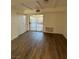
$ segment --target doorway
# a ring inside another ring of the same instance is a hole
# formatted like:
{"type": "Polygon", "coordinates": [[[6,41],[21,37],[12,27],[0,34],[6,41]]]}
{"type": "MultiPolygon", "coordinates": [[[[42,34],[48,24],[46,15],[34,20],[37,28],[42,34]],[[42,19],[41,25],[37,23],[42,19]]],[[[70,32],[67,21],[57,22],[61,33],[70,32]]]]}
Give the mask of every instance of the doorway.
{"type": "Polygon", "coordinates": [[[43,15],[32,15],[30,16],[29,27],[30,31],[43,31],[43,15]]]}

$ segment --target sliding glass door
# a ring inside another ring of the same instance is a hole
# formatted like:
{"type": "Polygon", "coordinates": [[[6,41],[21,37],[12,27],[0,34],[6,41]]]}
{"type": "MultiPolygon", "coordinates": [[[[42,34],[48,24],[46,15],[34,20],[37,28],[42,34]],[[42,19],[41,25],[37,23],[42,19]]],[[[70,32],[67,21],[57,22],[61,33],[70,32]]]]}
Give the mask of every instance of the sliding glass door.
{"type": "Polygon", "coordinates": [[[43,31],[43,15],[34,15],[30,16],[30,22],[29,23],[31,32],[32,31],[43,31]]]}

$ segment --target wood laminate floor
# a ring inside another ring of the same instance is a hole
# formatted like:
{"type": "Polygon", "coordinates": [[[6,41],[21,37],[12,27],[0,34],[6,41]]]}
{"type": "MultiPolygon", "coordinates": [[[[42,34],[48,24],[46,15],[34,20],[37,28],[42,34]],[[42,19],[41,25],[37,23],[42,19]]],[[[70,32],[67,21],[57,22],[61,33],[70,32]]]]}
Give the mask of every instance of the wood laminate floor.
{"type": "Polygon", "coordinates": [[[27,32],[21,35],[17,38],[14,40],[12,40],[11,45],[12,43],[11,50],[11,56],[12,54],[11,59],[67,59],[67,41],[63,35],[59,34],[53,34],[38,32],[27,32]]]}

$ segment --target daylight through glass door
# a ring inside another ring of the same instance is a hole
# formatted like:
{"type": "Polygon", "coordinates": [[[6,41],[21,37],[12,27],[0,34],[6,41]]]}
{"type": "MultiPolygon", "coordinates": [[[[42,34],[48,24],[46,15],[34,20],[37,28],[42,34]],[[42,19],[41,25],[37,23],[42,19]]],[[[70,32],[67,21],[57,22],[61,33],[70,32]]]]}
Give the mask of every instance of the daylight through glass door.
{"type": "Polygon", "coordinates": [[[30,21],[29,26],[30,24],[30,30],[33,31],[43,31],[43,15],[33,15],[31,16],[30,17],[30,21]]]}

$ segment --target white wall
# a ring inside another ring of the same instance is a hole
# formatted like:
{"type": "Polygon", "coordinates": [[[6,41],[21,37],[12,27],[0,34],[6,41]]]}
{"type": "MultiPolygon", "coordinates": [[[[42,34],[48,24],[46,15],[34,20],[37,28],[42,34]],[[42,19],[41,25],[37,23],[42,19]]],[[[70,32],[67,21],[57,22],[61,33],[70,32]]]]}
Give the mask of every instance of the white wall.
{"type": "Polygon", "coordinates": [[[26,15],[26,30],[29,31],[29,15],[26,15]]]}
{"type": "Polygon", "coordinates": [[[18,35],[18,15],[14,12],[16,11],[12,11],[11,16],[11,39],[13,39],[17,37],[18,35]]]}
{"type": "Polygon", "coordinates": [[[28,30],[28,24],[27,26],[28,21],[27,23],[28,17],[27,19],[26,15],[17,14],[14,10],[13,10],[11,14],[12,14],[11,17],[11,38],[12,40],[17,37],[21,34],[28,30]]]}
{"type": "Polygon", "coordinates": [[[66,13],[64,12],[56,12],[52,13],[45,13],[44,16],[44,32],[47,32],[45,28],[46,27],[53,27],[53,31],[54,29],[53,33],[58,33],[63,34],[66,38],[67,36],[67,20],[66,13]]]}
{"type": "MultiPolygon", "coordinates": [[[[63,34],[66,38],[67,36],[67,21],[66,12],[55,12],[51,13],[44,13],[44,32],[46,32],[45,27],[53,27],[54,29],[53,33],[58,33],[63,34]]],[[[17,36],[23,33],[24,33],[24,32],[29,30],[29,15],[26,15],[26,17],[23,15],[16,14],[16,12],[14,11],[12,11],[11,20],[12,23],[11,26],[12,31],[11,29],[12,34],[11,32],[12,39],[16,38],[17,36]]]]}
{"type": "MultiPolygon", "coordinates": [[[[47,32],[45,28],[48,27],[52,27],[53,28],[53,32],[49,32],[52,33],[56,33],[63,34],[67,39],[67,14],[66,13],[68,12],[64,11],[60,11],[56,12],[46,13],[40,13],[44,15],[43,20],[44,18],[44,23],[43,21],[44,25],[43,23],[44,27],[44,30],[42,31],[47,32]]],[[[36,15],[38,15],[37,13],[36,15]]],[[[32,13],[32,15],[33,15],[33,14],[32,13]]]]}
{"type": "Polygon", "coordinates": [[[23,33],[27,30],[26,27],[26,16],[24,15],[19,15],[18,19],[19,17],[18,22],[18,33],[19,35],[23,33]]]}

